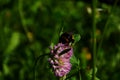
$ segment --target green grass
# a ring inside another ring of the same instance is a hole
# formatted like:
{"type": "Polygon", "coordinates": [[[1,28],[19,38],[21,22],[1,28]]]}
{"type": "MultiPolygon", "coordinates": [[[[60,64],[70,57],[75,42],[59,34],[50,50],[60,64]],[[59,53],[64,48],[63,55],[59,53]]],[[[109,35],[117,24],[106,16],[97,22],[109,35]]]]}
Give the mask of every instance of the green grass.
{"type": "Polygon", "coordinates": [[[116,4],[120,1],[116,0],[113,4],[101,3],[99,0],[97,3],[93,0],[93,4],[84,1],[78,1],[76,2],[72,0],[70,1],[64,1],[40,0],[32,1],[34,0],[25,1],[27,0],[2,0],[0,3],[0,80],[57,80],[52,71],[48,62],[48,56],[40,57],[37,63],[34,71],[34,65],[37,58],[41,55],[49,54],[49,47],[52,43],[57,44],[61,31],[66,32],[72,32],[75,34],[80,34],[80,36],[76,38],[76,42],[74,46],[74,55],[71,60],[72,68],[70,72],[66,77],[66,79],[73,80],[91,80],[93,75],[93,80],[119,80],[120,72],[117,71],[120,69],[119,60],[120,62],[120,22],[120,9],[119,11],[120,6],[116,4]],[[93,9],[93,13],[89,12],[93,9]],[[102,11],[98,11],[99,8],[102,11]]]}

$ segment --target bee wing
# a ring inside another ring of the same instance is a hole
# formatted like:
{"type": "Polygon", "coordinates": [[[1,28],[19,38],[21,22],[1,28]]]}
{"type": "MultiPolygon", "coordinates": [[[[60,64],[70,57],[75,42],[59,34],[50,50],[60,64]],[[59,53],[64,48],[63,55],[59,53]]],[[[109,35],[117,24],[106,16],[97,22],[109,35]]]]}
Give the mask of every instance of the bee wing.
{"type": "Polygon", "coordinates": [[[70,48],[63,50],[60,54],[59,52],[59,56],[60,56],[66,53],[72,49],[70,48]]]}

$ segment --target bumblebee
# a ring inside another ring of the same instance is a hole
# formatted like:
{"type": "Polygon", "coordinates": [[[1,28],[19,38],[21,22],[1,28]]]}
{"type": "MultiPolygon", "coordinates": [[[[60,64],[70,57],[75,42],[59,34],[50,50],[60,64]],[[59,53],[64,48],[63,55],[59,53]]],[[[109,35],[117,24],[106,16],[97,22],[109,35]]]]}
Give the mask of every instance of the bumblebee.
{"type": "Polygon", "coordinates": [[[62,34],[59,39],[59,43],[66,44],[74,43],[73,33],[71,32],[66,32],[62,34]]]}

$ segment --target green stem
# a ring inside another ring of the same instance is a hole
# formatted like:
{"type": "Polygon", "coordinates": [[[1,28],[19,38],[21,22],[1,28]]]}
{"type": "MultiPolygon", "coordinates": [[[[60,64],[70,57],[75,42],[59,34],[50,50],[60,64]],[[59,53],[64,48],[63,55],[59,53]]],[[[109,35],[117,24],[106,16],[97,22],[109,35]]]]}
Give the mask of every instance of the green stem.
{"type": "Polygon", "coordinates": [[[105,25],[102,37],[101,36],[101,40],[98,46],[98,52],[97,50],[98,54],[100,51],[101,45],[102,47],[103,40],[105,36],[106,30],[107,32],[109,22],[113,11],[117,4],[118,0],[116,0],[111,10],[108,18],[105,25]]]}
{"type": "Polygon", "coordinates": [[[78,63],[78,70],[79,80],[81,80],[81,76],[80,67],[80,61],[79,63],[80,59],[77,60],[79,60],[78,63]]]}
{"type": "Polygon", "coordinates": [[[23,28],[26,33],[29,31],[27,30],[25,21],[22,9],[23,9],[23,0],[19,0],[18,4],[18,8],[19,12],[22,25],[23,28]]]}
{"type": "Polygon", "coordinates": [[[23,10],[23,0],[19,0],[18,3],[18,9],[19,13],[22,26],[23,29],[26,35],[26,37],[27,37],[29,42],[31,42],[30,38],[29,40],[28,32],[29,32],[26,25],[26,21],[24,17],[23,10]]]}
{"type": "Polygon", "coordinates": [[[92,78],[92,80],[95,80],[95,67],[96,63],[95,65],[96,58],[95,60],[96,52],[96,10],[97,0],[92,0],[92,17],[93,21],[92,19],[93,32],[93,48],[92,61],[93,65],[92,63],[93,67],[92,78]]]}
{"type": "Polygon", "coordinates": [[[33,74],[33,79],[36,80],[35,75],[36,77],[36,68],[37,64],[41,57],[42,58],[46,56],[49,56],[49,54],[42,54],[44,55],[40,55],[35,61],[33,68],[34,71],[33,72],[34,76],[33,74]]]}
{"type": "Polygon", "coordinates": [[[65,80],[66,79],[66,75],[62,77],[59,77],[59,80],[65,80]]]}

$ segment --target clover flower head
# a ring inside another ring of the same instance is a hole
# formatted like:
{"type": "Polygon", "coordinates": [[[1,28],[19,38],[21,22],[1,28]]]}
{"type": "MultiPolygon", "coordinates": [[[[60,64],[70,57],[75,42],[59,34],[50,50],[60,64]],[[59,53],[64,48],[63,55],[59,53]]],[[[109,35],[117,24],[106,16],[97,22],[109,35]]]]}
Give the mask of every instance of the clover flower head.
{"type": "Polygon", "coordinates": [[[59,43],[52,48],[54,49],[50,49],[51,58],[50,56],[49,61],[50,65],[51,64],[53,71],[54,72],[56,76],[61,77],[65,76],[66,75],[70,72],[71,68],[72,64],[71,66],[70,59],[73,53],[73,48],[71,46],[60,43],[59,43]]]}

